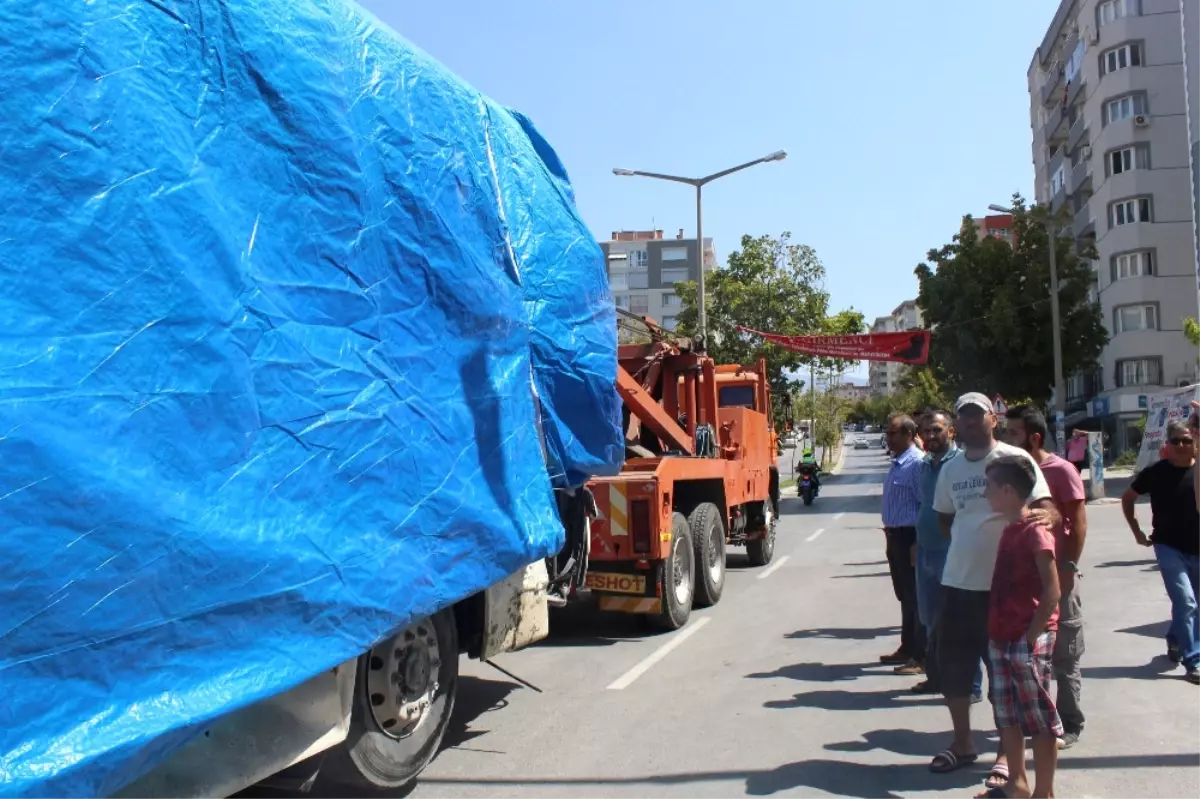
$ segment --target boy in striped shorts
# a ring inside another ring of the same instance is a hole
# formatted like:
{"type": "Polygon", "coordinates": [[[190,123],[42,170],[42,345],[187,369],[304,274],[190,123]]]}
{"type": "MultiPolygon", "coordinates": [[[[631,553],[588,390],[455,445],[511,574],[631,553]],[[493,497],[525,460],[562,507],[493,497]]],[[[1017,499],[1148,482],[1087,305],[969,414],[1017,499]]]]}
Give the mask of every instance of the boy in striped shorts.
{"type": "Polygon", "coordinates": [[[1053,781],[1057,759],[1057,737],[1062,734],[1062,725],[1050,692],[1052,665],[1060,597],[1053,533],[1043,525],[1028,518],[1026,504],[1038,479],[1030,460],[1014,456],[1002,456],[987,466],[985,495],[990,507],[1008,520],[999,543],[989,602],[989,657],[992,667],[992,698],[995,720],[1009,767],[1008,785],[991,789],[978,796],[991,797],[1053,797],[1053,781]],[[1035,784],[1031,792],[1025,764],[1025,737],[1033,738],[1035,784]]]}

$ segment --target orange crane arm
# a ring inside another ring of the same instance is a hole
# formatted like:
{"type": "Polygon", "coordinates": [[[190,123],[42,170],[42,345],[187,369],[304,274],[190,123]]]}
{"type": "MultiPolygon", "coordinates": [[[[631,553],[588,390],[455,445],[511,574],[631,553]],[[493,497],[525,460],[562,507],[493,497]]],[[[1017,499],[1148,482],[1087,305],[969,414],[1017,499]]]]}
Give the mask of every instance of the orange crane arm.
{"type": "Polygon", "coordinates": [[[669,446],[681,450],[689,455],[693,454],[693,445],[690,435],[677,424],[642,386],[624,368],[617,368],[617,391],[632,414],[669,446]]]}

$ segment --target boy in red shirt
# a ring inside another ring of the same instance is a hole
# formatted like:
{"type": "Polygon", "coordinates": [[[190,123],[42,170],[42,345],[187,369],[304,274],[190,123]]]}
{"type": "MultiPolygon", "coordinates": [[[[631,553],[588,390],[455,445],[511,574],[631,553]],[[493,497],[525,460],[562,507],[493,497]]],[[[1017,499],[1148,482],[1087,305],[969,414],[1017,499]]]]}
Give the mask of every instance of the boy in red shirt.
{"type": "Polygon", "coordinates": [[[1027,518],[1026,504],[1037,480],[1033,464],[1025,458],[1004,455],[987,466],[985,496],[993,510],[1009,520],[1000,539],[989,602],[989,656],[992,666],[993,711],[1010,771],[1008,783],[979,795],[986,797],[1053,797],[1053,780],[1057,759],[1057,738],[1063,734],[1062,724],[1049,690],[1060,597],[1053,533],[1041,524],[1027,518]],[[1025,764],[1025,737],[1033,738],[1035,784],[1031,793],[1025,764]]]}

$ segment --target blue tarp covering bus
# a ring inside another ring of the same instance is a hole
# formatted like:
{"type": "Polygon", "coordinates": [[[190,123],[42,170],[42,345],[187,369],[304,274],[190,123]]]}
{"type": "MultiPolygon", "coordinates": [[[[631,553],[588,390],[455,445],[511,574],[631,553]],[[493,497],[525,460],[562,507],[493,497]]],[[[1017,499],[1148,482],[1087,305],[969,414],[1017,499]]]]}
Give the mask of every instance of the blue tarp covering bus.
{"type": "Polygon", "coordinates": [[[283,691],[364,651],[389,632],[559,550],[562,536],[551,489],[617,470],[623,450],[616,393],[616,327],[601,254],[578,215],[563,165],[526,118],[491,102],[357,7],[339,0],[97,0],[0,5],[6,84],[0,99],[0,569],[0,794],[77,796],[108,794],[152,768],[217,716],[283,691]]]}

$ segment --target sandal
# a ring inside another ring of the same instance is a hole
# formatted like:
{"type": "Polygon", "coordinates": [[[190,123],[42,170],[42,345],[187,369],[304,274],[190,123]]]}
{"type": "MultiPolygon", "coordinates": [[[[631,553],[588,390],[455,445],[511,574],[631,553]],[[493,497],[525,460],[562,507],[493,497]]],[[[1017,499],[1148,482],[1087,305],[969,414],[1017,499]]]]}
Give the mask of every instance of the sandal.
{"type": "Polygon", "coordinates": [[[1009,770],[1006,763],[997,763],[992,766],[985,780],[985,786],[991,791],[1004,789],[1010,778],[1009,770]]]}
{"type": "Polygon", "coordinates": [[[978,760],[978,754],[960,755],[955,753],[952,749],[948,748],[935,755],[928,769],[933,773],[942,774],[952,772],[972,764],[978,760]]]}

